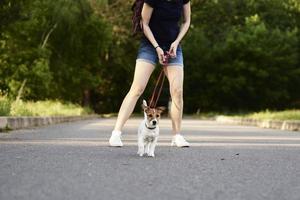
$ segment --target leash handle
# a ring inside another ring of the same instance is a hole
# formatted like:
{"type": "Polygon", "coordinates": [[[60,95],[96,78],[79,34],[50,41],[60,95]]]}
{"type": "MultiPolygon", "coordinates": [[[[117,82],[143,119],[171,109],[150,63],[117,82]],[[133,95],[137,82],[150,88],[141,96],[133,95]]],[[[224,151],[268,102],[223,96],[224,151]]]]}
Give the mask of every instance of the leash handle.
{"type": "Polygon", "coordinates": [[[164,66],[168,64],[170,57],[170,53],[167,51],[164,52],[165,62],[163,62],[163,64],[164,66]]]}

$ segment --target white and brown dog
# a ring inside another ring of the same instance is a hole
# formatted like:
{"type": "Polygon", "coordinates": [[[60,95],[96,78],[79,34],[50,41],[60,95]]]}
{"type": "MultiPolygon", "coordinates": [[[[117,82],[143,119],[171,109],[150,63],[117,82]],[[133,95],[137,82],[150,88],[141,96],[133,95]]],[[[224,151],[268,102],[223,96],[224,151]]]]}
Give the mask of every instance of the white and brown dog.
{"type": "Polygon", "coordinates": [[[144,156],[142,155],[146,154],[149,156],[154,157],[154,153],[158,138],[159,134],[159,127],[158,125],[161,113],[165,110],[165,107],[150,108],[145,100],[143,100],[142,109],[143,107],[144,113],[144,119],[141,123],[138,130],[138,150],[137,154],[139,154],[139,156],[144,156]]]}

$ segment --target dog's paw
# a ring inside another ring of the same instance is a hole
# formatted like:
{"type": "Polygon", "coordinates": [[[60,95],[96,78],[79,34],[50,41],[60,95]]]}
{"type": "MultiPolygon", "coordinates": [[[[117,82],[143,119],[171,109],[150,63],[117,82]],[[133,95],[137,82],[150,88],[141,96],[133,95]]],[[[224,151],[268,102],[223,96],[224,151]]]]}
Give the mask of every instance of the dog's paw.
{"type": "Polygon", "coordinates": [[[140,151],[138,151],[137,154],[142,157],[144,153],[140,151]]]}
{"type": "Polygon", "coordinates": [[[146,154],[150,157],[155,157],[155,154],[154,153],[153,153],[146,154]]]}

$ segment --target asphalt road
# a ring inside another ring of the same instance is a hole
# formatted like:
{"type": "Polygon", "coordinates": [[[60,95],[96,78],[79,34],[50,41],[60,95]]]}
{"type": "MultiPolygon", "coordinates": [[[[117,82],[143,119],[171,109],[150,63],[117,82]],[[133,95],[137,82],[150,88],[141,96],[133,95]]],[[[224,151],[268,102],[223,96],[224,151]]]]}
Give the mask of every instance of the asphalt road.
{"type": "Polygon", "coordinates": [[[160,121],[161,135],[155,158],[142,157],[137,156],[136,134],[139,123],[143,119],[133,118],[126,123],[123,136],[124,147],[120,148],[108,147],[108,141],[115,119],[102,119],[60,124],[39,128],[14,131],[7,133],[0,133],[0,200],[20,199],[24,200],[63,199],[81,200],[86,199],[126,199],[130,200],[141,199],[145,200],[164,199],[236,200],[234,199],[251,200],[269,199],[274,200],[300,200],[300,132],[293,132],[218,124],[212,121],[202,121],[187,119],[183,121],[182,133],[192,145],[190,148],[184,148],[170,147],[171,133],[171,124],[170,119],[164,119],[160,121]]]}

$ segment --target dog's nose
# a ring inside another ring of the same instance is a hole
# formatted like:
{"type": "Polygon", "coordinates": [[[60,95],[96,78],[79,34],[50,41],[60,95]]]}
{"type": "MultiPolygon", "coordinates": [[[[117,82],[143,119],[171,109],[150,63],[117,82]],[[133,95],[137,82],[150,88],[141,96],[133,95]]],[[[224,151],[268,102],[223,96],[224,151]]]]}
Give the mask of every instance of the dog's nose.
{"type": "Polygon", "coordinates": [[[155,121],[151,122],[154,124],[152,125],[156,125],[157,122],[155,121]]]}

